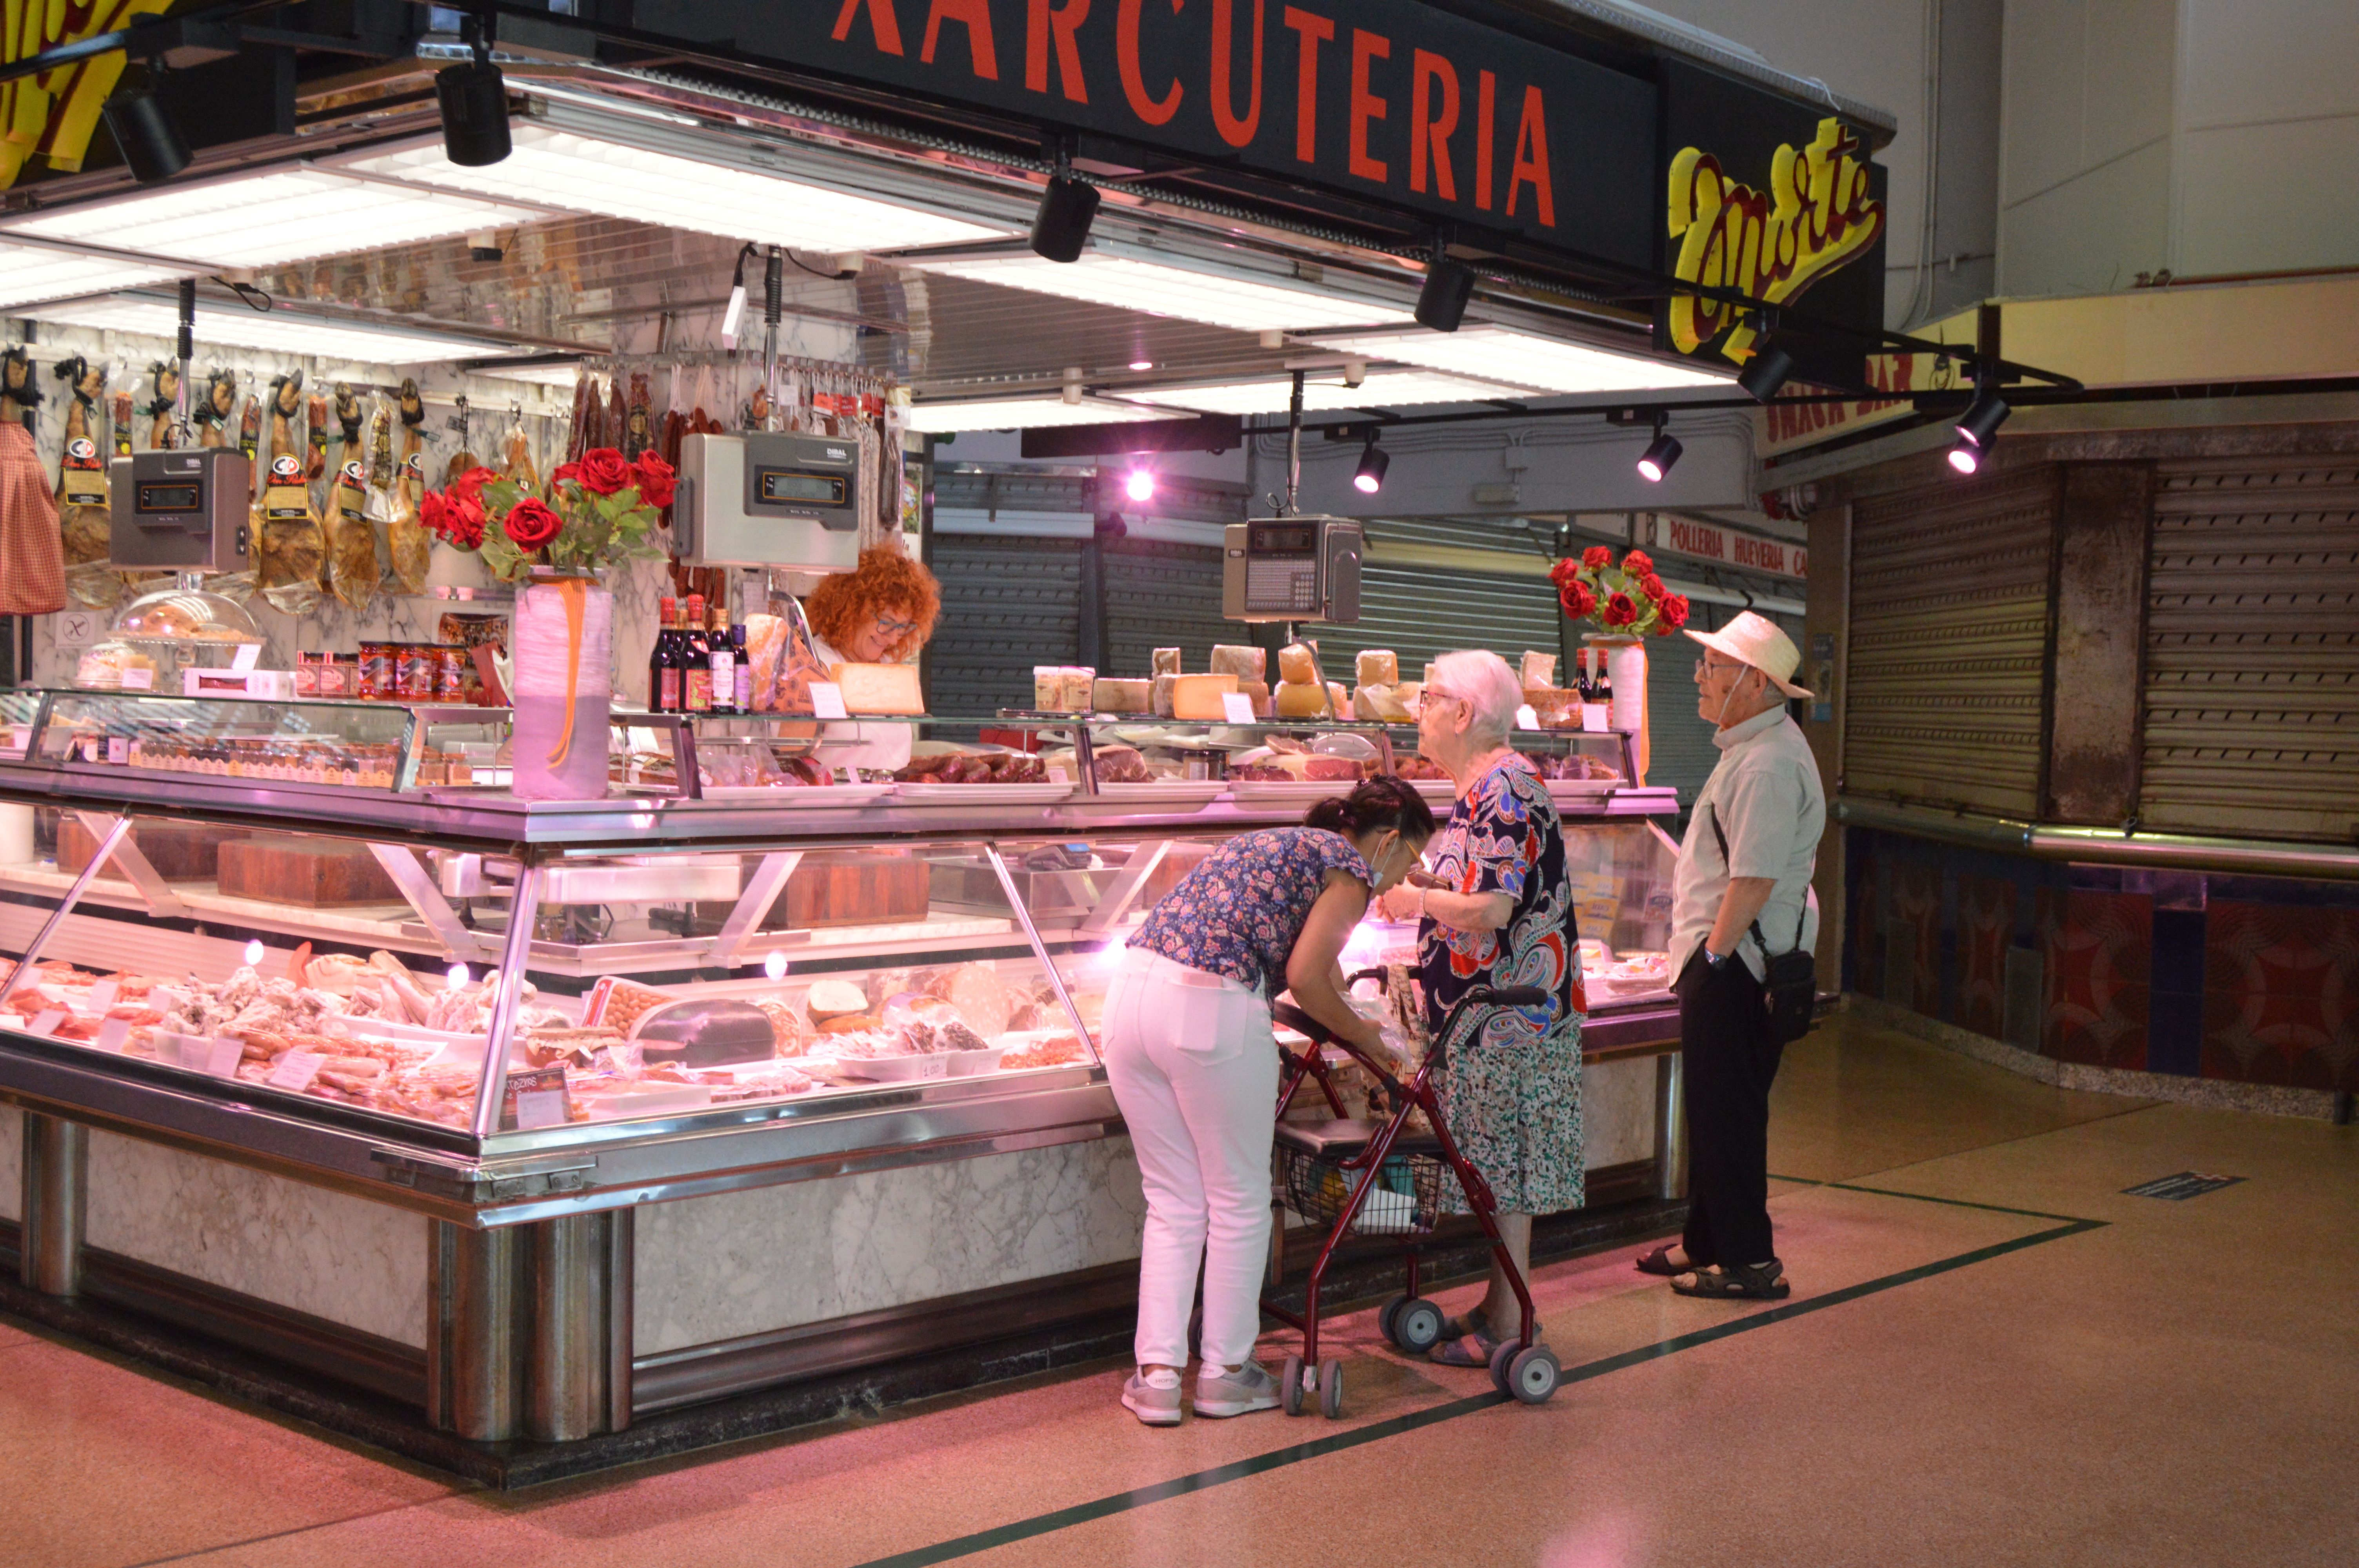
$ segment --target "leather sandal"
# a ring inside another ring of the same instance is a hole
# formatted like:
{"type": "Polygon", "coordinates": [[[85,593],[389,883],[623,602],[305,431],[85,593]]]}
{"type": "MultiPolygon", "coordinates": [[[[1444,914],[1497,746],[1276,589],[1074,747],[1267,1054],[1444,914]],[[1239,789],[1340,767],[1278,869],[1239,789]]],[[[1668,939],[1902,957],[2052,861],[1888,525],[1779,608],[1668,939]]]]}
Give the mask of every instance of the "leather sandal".
{"type": "Polygon", "coordinates": [[[1670,1281],[1672,1292],[1684,1296],[1712,1299],[1782,1300],[1790,1294],[1790,1286],[1784,1277],[1781,1263],[1774,1259],[1765,1264],[1704,1268],[1683,1272],[1670,1281]]]}
{"type": "Polygon", "coordinates": [[[1673,1278],[1695,1271],[1696,1266],[1691,1263],[1684,1266],[1675,1265],[1670,1262],[1669,1256],[1675,1244],[1665,1244],[1636,1260],[1634,1266],[1637,1271],[1656,1277],[1673,1278]]]}

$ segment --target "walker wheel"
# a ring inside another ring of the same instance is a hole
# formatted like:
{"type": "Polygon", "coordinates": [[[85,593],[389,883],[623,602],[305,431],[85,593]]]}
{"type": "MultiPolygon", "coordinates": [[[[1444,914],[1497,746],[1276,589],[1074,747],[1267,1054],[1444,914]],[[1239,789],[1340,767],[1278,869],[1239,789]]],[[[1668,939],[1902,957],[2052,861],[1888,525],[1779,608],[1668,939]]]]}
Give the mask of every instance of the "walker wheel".
{"type": "Polygon", "coordinates": [[[1380,1311],[1377,1322],[1380,1331],[1386,1341],[1397,1346],[1402,1345],[1397,1330],[1397,1319],[1401,1310],[1409,1303],[1410,1298],[1405,1295],[1397,1295],[1386,1302],[1380,1311]]]}
{"type": "Polygon", "coordinates": [[[1318,1375],[1318,1390],[1321,1412],[1329,1421],[1340,1419],[1343,1413],[1343,1367],[1339,1358],[1330,1358],[1321,1364],[1318,1375]]]}
{"type": "Polygon", "coordinates": [[[1305,1367],[1299,1355],[1289,1355],[1284,1359],[1281,1374],[1281,1403],[1285,1415],[1299,1416],[1304,1412],[1305,1367]]]}
{"type": "Polygon", "coordinates": [[[1495,1390],[1503,1395],[1512,1395],[1513,1390],[1509,1381],[1509,1365],[1523,1347],[1517,1340],[1506,1340],[1495,1346],[1488,1363],[1489,1375],[1495,1390]]]}
{"type": "Polygon", "coordinates": [[[1561,1368],[1552,1352],[1538,1345],[1515,1353],[1508,1365],[1506,1391],[1526,1405],[1537,1405],[1546,1402],[1559,1388],[1561,1368]]]}
{"type": "Polygon", "coordinates": [[[1445,1319],[1439,1306],[1433,1302],[1419,1297],[1406,1301],[1394,1317],[1392,1338],[1395,1344],[1408,1353],[1421,1356],[1440,1341],[1445,1319]]]}

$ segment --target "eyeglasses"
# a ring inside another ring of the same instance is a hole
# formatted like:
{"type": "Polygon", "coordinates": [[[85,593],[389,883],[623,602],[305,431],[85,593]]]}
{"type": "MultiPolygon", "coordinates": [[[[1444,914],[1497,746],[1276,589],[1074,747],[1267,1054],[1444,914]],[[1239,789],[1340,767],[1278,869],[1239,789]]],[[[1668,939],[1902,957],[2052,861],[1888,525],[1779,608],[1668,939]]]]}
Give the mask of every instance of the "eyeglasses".
{"type": "Polygon", "coordinates": [[[889,638],[897,639],[913,633],[919,630],[918,622],[899,619],[879,611],[875,618],[877,628],[889,638]]]}
{"type": "Polygon", "coordinates": [[[1419,692],[1410,708],[1413,716],[1420,716],[1435,700],[1464,703],[1468,700],[1459,694],[1430,687],[1419,692]]]}

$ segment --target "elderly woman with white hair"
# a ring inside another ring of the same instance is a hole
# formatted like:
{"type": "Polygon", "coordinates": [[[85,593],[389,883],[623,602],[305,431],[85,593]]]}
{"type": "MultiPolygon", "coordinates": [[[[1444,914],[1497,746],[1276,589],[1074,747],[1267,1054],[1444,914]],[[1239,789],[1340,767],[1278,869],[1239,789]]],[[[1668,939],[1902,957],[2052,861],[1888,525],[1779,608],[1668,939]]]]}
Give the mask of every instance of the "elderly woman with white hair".
{"type": "MultiPolygon", "coordinates": [[[[1419,918],[1420,974],[1429,1020],[1434,1026],[1475,986],[1537,987],[1550,994],[1545,1005],[1493,1012],[1478,1034],[1448,1056],[1436,1085],[1451,1137],[1484,1175],[1498,1201],[1501,1234],[1519,1270],[1527,1271],[1532,1216],[1581,1206],[1584,1198],[1580,1096],[1580,1035],[1584,1011],[1561,824],[1544,782],[1508,741],[1523,693],[1516,676],[1498,654],[1479,651],[1444,654],[1420,696],[1419,752],[1449,773],[1457,787],[1454,809],[1432,844],[1432,875],[1383,895],[1384,912],[1392,919],[1419,918]]],[[[1505,1272],[1495,1263],[1487,1292],[1477,1309],[1450,1322],[1431,1357],[1446,1365],[1484,1367],[1497,1345],[1521,1336],[1518,1304],[1505,1272]]]]}

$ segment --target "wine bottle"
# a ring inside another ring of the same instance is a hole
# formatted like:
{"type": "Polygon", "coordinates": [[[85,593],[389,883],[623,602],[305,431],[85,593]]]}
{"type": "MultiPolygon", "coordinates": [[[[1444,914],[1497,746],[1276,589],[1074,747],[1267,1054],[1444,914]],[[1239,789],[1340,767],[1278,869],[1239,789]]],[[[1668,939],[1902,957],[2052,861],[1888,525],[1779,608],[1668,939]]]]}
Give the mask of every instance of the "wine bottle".
{"type": "Polygon", "coordinates": [[[717,714],[733,715],[738,712],[734,667],[735,651],[732,642],[725,611],[716,607],[712,612],[708,637],[710,677],[712,684],[712,710],[717,714]]]}
{"type": "Polygon", "coordinates": [[[729,633],[733,654],[734,685],[734,707],[740,715],[753,713],[753,673],[747,655],[747,629],[742,622],[732,625],[729,633]]]}
{"type": "Polygon", "coordinates": [[[677,652],[677,600],[665,597],[660,602],[658,632],[650,652],[650,680],[647,702],[648,711],[655,713],[674,713],[681,711],[680,666],[677,652]]]}
{"type": "Polygon", "coordinates": [[[713,691],[711,653],[705,631],[703,596],[693,594],[688,596],[682,643],[684,655],[682,683],[684,711],[690,714],[706,714],[712,712],[713,691]]]}

